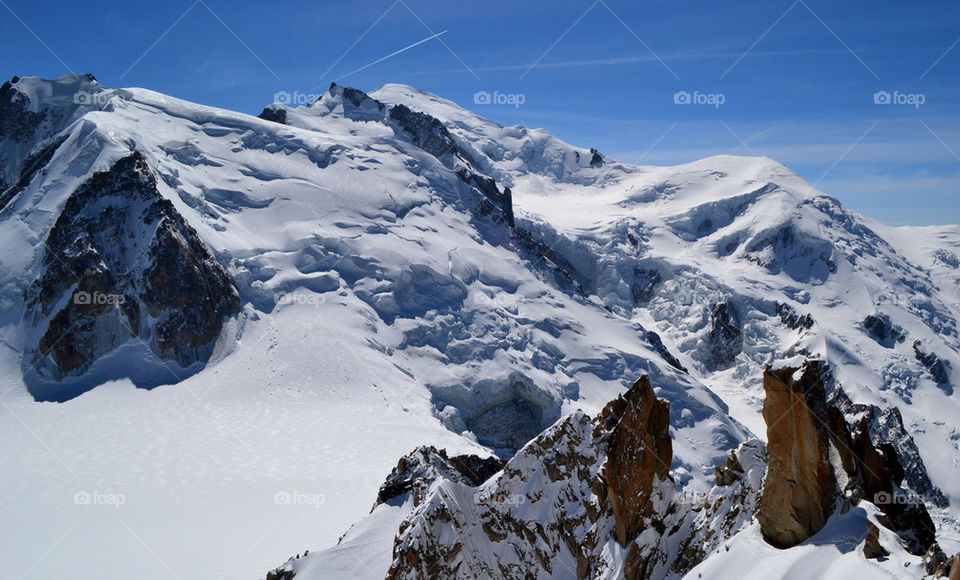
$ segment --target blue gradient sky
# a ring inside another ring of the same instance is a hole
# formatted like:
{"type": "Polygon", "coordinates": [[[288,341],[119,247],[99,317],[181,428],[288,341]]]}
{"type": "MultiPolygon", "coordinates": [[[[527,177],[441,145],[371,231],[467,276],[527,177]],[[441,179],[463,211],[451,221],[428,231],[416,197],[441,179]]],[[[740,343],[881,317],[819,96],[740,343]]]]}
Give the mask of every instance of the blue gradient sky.
{"type": "Polygon", "coordinates": [[[645,2],[579,1],[454,3],[429,0],[374,0],[362,2],[259,2],[215,0],[129,2],[1,0],[2,75],[57,76],[68,71],[93,73],[105,86],[142,86],[201,103],[257,113],[279,93],[319,94],[333,81],[369,90],[389,81],[410,84],[449,98],[503,124],[542,126],[575,145],[593,147],[624,161],[671,165],[718,153],[766,155],[779,160],[853,208],[890,224],[960,224],[960,2],[925,2],[793,0],[763,2],[654,0],[645,2]],[[473,103],[477,91],[524,95],[522,106],[473,103]],[[674,103],[677,91],[724,96],[721,106],[674,103]],[[907,99],[922,94],[923,104],[874,104],[878,90],[907,99]],[[384,57],[439,33],[443,34],[370,66],[384,57]]]}

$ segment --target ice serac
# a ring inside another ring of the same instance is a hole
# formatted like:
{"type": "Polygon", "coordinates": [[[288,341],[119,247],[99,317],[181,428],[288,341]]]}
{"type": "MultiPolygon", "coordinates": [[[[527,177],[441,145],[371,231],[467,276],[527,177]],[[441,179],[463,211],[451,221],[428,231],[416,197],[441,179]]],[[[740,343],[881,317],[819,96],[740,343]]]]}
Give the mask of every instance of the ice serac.
{"type": "Polygon", "coordinates": [[[614,517],[617,540],[624,546],[644,530],[656,515],[656,509],[651,500],[653,490],[660,482],[668,479],[672,456],[672,442],[669,432],[669,402],[657,398],[647,376],[642,376],[625,395],[608,404],[601,414],[602,425],[613,425],[609,438],[606,463],[602,475],[606,483],[614,517]]]}
{"type": "Polygon", "coordinates": [[[116,162],[109,170],[95,173],[71,194],[46,239],[41,271],[26,293],[27,310],[39,333],[35,355],[37,363],[54,379],[84,373],[96,360],[133,338],[145,342],[159,359],[174,362],[184,368],[207,359],[227,317],[239,312],[239,298],[230,278],[195,232],[158,190],[156,179],[141,154],[134,152],[116,162]]]}
{"type": "Polygon", "coordinates": [[[766,396],[763,407],[763,416],[767,426],[767,437],[770,460],[758,517],[764,537],[774,546],[788,548],[798,544],[823,528],[834,509],[836,490],[835,478],[829,456],[830,440],[825,388],[817,362],[807,362],[802,369],[788,367],[764,372],[764,389],[766,396]]]}

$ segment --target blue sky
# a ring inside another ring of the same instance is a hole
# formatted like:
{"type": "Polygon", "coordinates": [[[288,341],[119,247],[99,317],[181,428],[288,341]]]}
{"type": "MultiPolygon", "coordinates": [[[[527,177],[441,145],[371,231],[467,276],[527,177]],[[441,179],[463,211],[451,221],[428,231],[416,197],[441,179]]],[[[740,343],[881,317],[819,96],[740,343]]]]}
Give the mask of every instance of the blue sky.
{"type": "Polygon", "coordinates": [[[576,146],[593,147],[627,163],[676,164],[719,153],[766,155],[781,161],[854,209],[891,224],[960,224],[960,2],[785,0],[764,2],[655,0],[635,2],[581,0],[545,2],[499,1],[460,3],[425,0],[372,0],[360,2],[249,2],[245,0],[191,0],[144,3],[83,1],[1,0],[2,75],[57,76],[68,71],[93,73],[104,85],[145,87],[194,101],[256,114],[279,93],[307,95],[324,91],[332,80],[368,90],[390,81],[411,84],[453,100],[499,122],[544,127],[576,146]],[[522,105],[474,103],[479,92],[522,96],[522,105]],[[704,103],[676,104],[687,95],[704,103]],[[904,103],[875,104],[876,97],[904,103]]]}

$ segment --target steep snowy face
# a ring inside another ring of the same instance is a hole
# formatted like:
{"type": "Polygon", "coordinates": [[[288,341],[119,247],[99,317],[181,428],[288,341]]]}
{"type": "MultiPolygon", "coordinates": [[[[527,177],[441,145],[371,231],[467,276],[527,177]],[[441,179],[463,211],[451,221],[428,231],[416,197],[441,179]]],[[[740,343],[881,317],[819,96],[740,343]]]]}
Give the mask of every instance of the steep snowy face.
{"type": "MultiPolygon", "coordinates": [[[[746,430],[726,415],[724,404],[698,381],[689,377],[658,334],[595,303],[571,275],[572,266],[532,229],[515,225],[510,189],[485,172],[490,163],[438,117],[411,104],[382,102],[355,89],[335,85],[313,106],[294,109],[274,104],[257,118],[192,104],[141,89],[99,90],[100,108],[70,108],[72,121],[37,145],[31,176],[4,193],[9,199],[2,213],[4,240],[13,250],[1,263],[11,274],[3,291],[8,341],[31,355],[24,369],[35,397],[66,398],[110,379],[128,376],[147,387],[178,380],[229,354],[245,328],[290,307],[311,315],[333,295],[350,301],[350,313],[385,372],[418,382],[431,402],[435,422],[507,457],[573,407],[596,411],[644,370],[669,392],[680,444],[674,460],[682,482],[705,486],[712,472],[708,464],[747,437],[746,430]],[[181,287],[158,297],[156,270],[160,261],[181,287]],[[78,291],[118,296],[114,304],[73,304],[78,291]],[[52,258],[64,252],[74,257],[64,265],[52,258]],[[17,296],[38,296],[23,309],[17,296]],[[695,444],[705,437],[717,443],[708,447],[695,444]]],[[[30,110],[48,90],[22,92],[23,110],[30,110]]],[[[15,85],[38,87],[65,82],[19,79],[15,85]]],[[[311,338],[322,352],[325,336],[311,338]]],[[[329,328],[334,339],[343,329],[329,328]]]]}
{"type": "Polygon", "coordinates": [[[586,152],[524,128],[498,126],[444,100],[403,85],[389,85],[370,93],[383,102],[413,102],[445,121],[451,134],[476,153],[478,164],[510,186],[518,230],[549,249],[552,263],[562,264],[571,288],[597,299],[613,312],[656,333],[678,364],[723,397],[732,415],[756,432],[761,432],[762,369],[798,354],[813,354],[828,362],[834,376],[855,401],[886,407],[899,407],[908,431],[928,435],[933,441],[924,453],[945,486],[958,450],[953,442],[945,450],[939,442],[955,440],[952,424],[960,409],[951,394],[959,363],[957,228],[889,228],[848,210],[781,165],[768,159],[719,156],[676,167],[634,167],[607,160],[595,166],[585,161],[586,152]]]}

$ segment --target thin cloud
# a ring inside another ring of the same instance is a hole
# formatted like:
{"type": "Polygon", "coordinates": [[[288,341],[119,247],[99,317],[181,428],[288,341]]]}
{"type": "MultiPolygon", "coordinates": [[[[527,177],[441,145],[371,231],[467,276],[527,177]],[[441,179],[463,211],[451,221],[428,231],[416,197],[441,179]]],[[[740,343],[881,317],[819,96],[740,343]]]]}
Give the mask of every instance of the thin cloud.
{"type": "MultiPolygon", "coordinates": [[[[657,63],[661,61],[682,61],[738,58],[742,54],[735,51],[711,51],[707,52],[692,52],[668,54],[661,54],[659,59],[652,55],[643,55],[544,62],[537,63],[537,69],[552,68],[575,68],[630,65],[635,64],[657,63]]],[[[750,56],[769,57],[848,54],[848,50],[841,48],[830,48],[816,49],[805,49],[775,50],[754,50],[750,56]]],[[[928,46],[926,47],[891,48],[857,49],[858,53],[864,54],[875,53],[901,53],[943,50],[946,47],[928,46]]],[[[531,67],[531,63],[515,63],[511,64],[473,67],[476,72],[499,72],[526,71],[531,67]]],[[[451,68],[411,72],[417,75],[444,74],[464,72],[462,69],[451,68]]]]}

